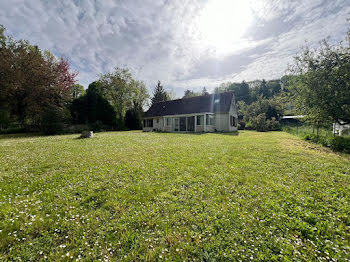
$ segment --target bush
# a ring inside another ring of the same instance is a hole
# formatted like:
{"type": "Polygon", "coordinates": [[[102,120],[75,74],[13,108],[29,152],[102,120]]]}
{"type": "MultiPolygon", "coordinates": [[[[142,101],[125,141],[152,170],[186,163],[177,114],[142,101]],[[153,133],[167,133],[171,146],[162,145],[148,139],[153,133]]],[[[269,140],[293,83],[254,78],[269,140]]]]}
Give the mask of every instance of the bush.
{"type": "Polygon", "coordinates": [[[329,146],[329,139],[328,137],[314,134],[307,134],[302,138],[305,140],[311,141],[311,142],[320,144],[324,146],[329,146]]]}
{"type": "Polygon", "coordinates": [[[142,108],[132,108],[127,111],[125,117],[125,125],[128,129],[133,130],[141,130],[142,128],[142,108]]]}
{"type": "Polygon", "coordinates": [[[51,106],[46,109],[41,115],[41,123],[40,128],[43,133],[47,135],[52,135],[62,133],[64,129],[64,123],[66,118],[66,114],[62,108],[51,106]]]}
{"type": "Polygon", "coordinates": [[[255,126],[256,130],[260,132],[264,132],[268,130],[268,123],[267,125],[266,117],[265,113],[261,113],[263,114],[259,114],[256,118],[253,119],[253,124],[255,124],[255,126]]]}
{"type": "Polygon", "coordinates": [[[350,137],[345,137],[338,136],[330,138],[328,142],[331,149],[341,152],[350,153],[350,137]]]}
{"type": "Polygon", "coordinates": [[[276,119],[275,117],[272,117],[272,119],[267,119],[267,127],[269,131],[276,131],[281,130],[281,128],[280,124],[276,119]]]}

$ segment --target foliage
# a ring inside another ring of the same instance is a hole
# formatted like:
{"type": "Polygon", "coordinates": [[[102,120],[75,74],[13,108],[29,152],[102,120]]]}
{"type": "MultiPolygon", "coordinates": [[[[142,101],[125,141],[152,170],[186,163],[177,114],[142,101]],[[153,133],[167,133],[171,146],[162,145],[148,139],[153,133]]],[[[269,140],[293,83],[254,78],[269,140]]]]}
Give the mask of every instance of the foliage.
{"type": "Polygon", "coordinates": [[[308,134],[304,136],[304,140],[309,140],[314,143],[317,143],[330,148],[335,151],[347,153],[350,153],[350,137],[330,136],[325,136],[312,134],[308,134]]]}
{"type": "Polygon", "coordinates": [[[6,37],[4,33],[5,32],[5,28],[4,26],[0,24],[0,46],[2,46],[6,41],[6,37]]]}
{"type": "Polygon", "coordinates": [[[336,151],[342,152],[350,154],[350,137],[345,137],[335,136],[337,137],[333,137],[328,140],[328,145],[329,143],[330,148],[336,151]]]}
{"type": "Polygon", "coordinates": [[[275,99],[266,99],[261,96],[254,102],[247,106],[242,100],[238,105],[239,115],[238,113],[239,119],[239,125],[244,127],[248,129],[252,129],[260,131],[265,131],[280,130],[280,126],[278,121],[283,114],[283,106],[275,99]]]}
{"type": "Polygon", "coordinates": [[[142,129],[142,116],[143,112],[142,108],[138,107],[133,107],[135,108],[130,109],[126,112],[125,119],[125,125],[128,129],[133,130],[138,130],[142,129]]]}
{"type": "Polygon", "coordinates": [[[335,46],[331,46],[325,39],[318,48],[312,50],[308,47],[304,48],[301,54],[296,57],[294,63],[291,68],[291,72],[295,75],[292,84],[295,92],[295,96],[300,112],[306,115],[318,125],[323,122],[330,121],[335,121],[341,124],[345,124],[350,123],[350,39],[348,34],[345,45],[341,43],[335,46]]]}
{"type": "Polygon", "coordinates": [[[186,91],[185,89],[184,96],[181,98],[188,98],[198,96],[202,95],[201,94],[188,89],[186,91]]]}
{"type": "Polygon", "coordinates": [[[75,83],[76,72],[70,72],[69,62],[64,58],[57,59],[49,51],[42,51],[36,46],[32,46],[27,41],[19,40],[17,41],[8,36],[0,49],[0,91],[0,107],[2,110],[6,109],[10,115],[20,122],[22,126],[29,125],[40,125],[40,114],[51,106],[64,108],[69,100],[71,99],[70,90],[75,83]]]}
{"type": "Polygon", "coordinates": [[[125,114],[127,110],[132,108],[136,105],[140,107],[145,106],[149,97],[146,86],[143,82],[135,80],[130,72],[127,68],[120,68],[116,67],[114,71],[101,76],[96,87],[98,89],[98,93],[110,103],[113,107],[117,115],[117,119],[119,123],[121,129],[124,125],[124,120],[125,114]]]}
{"type": "Polygon", "coordinates": [[[10,117],[8,111],[9,110],[4,109],[0,109],[0,131],[4,130],[5,129],[6,129],[10,122],[10,117]]]}
{"type": "Polygon", "coordinates": [[[188,89],[184,91],[184,96],[181,98],[188,98],[198,96],[202,96],[211,94],[206,90],[206,89],[204,86],[201,92],[196,92],[192,90],[188,89]]]}
{"type": "Polygon", "coordinates": [[[66,113],[63,108],[59,107],[52,106],[47,108],[41,114],[41,124],[40,128],[43,133],[47,135],[51,135],[58,134],[62,133],[64,130],[64,125],[66,121],[67,123],[67,117],[66,113]]]}
{"type": "Polygon", "coordinates": [[[317,131],[316,128],[309,126],[307,123],[300,126],[283,126],[283,131],[293,134],[300,137],[305,140],[322,145],[322,146],[329,147],[333,150],[339,152],[350,153],[350,137],[348,136],[340,137],[333,134],[331,129],[320,128],[317,131]]]}
{"type": "Polygon", "coordinates": [[[75,99],[81,96],[85,95],[86,92],[83,86],[79,84],[75,84],[71,89],[71,93],[72,99],[75,99]]]}
{"type": "MultiPolygon", "coordinates": [[[[94,82],[89,85],[86,95],[79,97],[72,102],[71,109],[71,113],[73,120],[73,124],[87,124],[92,125],[98,122],[103,125],[107,125],[111,127],[115,127],[117,118],[116,117],[116,113],[114,109],[105,98],[102,97],[97,88],[98,82],[94,82]]],[[[96,130],[96,124],[95,127],[96,130]]]]}
{"type": "Polygon", "coordinates": [[[244,102],[249,104],[251,101],[251,91],[248,84],[244,81],[240,82],[242,83],[233,83],[229,82],[221,84],[219,87],[215,88],[214,92],[217,93],[230,91],[234,91],[235,93],[236,102],[237,101],[244,101],[244,102]]]}
{"type": "Polygon", "coordinates": [[[160,102],[169,100],[169,97],[163,86],[162,86],[160,81],[158,81],[157,85],[154,89],[153,93],[153,97],[151,99],[151,103],[153,104],[157,102],[160,102]]]}
{"type": "Polygon", "coordinates": [[[350,155],[335,154],[316,145],[311,146],[296,137],[283,132],[263,133],[244,131],[237,136],[222,134],[180,134],[146,133],[137,131],[98,133],[94,139],[86,140],[75,139],[79,135],[69,135],[50,137],[36,137],[32,135],[0,135],[0,146],[2,154],[0,161],[0,261],[71,261],[75,260],[92,261],[106,260],[115,261],[155,261],[159,260],[176,261],[260,261],[346,261],[349,256],[350,177],[350,155]]]}
{"type": "Polygon", "coordinates": [[[204,95],[202,96],[207,95],[211,94],[207,91],[206,87],[203,87],[202,92],[201,90],[201,95],[204,95]]]}

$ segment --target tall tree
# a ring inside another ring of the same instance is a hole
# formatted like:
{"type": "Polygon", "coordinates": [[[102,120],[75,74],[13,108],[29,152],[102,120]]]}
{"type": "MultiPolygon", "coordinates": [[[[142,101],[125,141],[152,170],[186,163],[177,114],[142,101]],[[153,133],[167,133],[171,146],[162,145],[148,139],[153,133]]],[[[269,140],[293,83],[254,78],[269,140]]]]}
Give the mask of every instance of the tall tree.
{"type": "Polygon", "coordinates": [[[114,109],[107,100],[102,97],[98,92],[97,87],[96,89],[97,82],[94,82],[89,85],[85,95],[79,97],[73,100],[71,107],[71,113],[73,120],[74,124],[94,124],[98,122],[102,123],[102,124],[114,127],[116,123],[116,113],[114,109]]]}
{"type": "Polygon", "coordinates": [[[350,32],[348,32],[345,43],[340,43],[332,47],[325,39],[318,48],[312,50],[306,46],[301,53],[297,56],[291,68],[291,72],[294,74],[293,83],[297,105],[301,113],[305,114],[315,122],[322,121],[320,122],[334,121],[341,125],[350,124],[350,32]]]}
{"type": "Polygon", "coordinates": [[[203,87],[202,92],[201,90],[201,95],[209,95],[209,93],[206,88],[207,87],[203,87]]]}
{"type": "Polygon", "coordinates": [[[279,94],[281,91],[281,84],[280,80],[269,80],[267,83],[267,88],[269,91],[271,96],[273,96],[279,94]]]}
{"type": "Polygon", "coordinates": [[[97,92],[103,97],[108,100],[115,110],[117,115],[118,122],[120,129],[124,124],[124,118],[127,110],[135,107],[135,105],[142,108],[146,104],[148,97],[148,93],[144,83],[140,81],[135,80],[130,72],[127,68],[120,68],[116,67],[114,71],[101,76],[95,87],[98,91],[97,92]]]}
{"type": "Polygon", "coordinates": [[[151,100],[152,105],[157,102],[160,102],[169,100],[167,92],[165,90],[161,84],[161,83],[159,80],[153,92],[153,96],[151,100]]]}
{"type": "Polygon", "coordinates": [[[70,90],[75,83],[76,73],[71,73],[69,64],[67,60],[55,58],[50,52],[46,51],[42,52],[37,46],[32,46],[26,41],[20,40],[16,41],[8,37],[0,50],[0,84],[1,94],[0,103],[6,104],[12,116],[15,116],[22,125],[29,124],[40,124],[41,120],[41,114],[48,107],[64,107],[67,100],[71,99],[70,94],[70,90]]]}

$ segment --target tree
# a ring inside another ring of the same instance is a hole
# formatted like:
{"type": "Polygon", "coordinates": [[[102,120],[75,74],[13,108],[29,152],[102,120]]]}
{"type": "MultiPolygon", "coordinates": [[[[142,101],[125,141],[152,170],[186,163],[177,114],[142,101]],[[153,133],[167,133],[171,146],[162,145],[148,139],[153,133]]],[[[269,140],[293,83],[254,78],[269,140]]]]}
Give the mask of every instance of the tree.
{"type": "Polygon", "coordinates": [[[0,48],[6,41],[6,37],[4,33],[5,32],[5,28],[4,26],[0,24],[0,48]]]}
{"type": "Polygon", "coordinates": [[[0,108],[6,108],[12,117],[16,118],[22,126],[29,125],[35,125],[40,126],[42,122],[42,114],[48,107],[59,107],[64,108],[70,99],[70,90],[75,83],[76,72],[71,73],[69,63],[65,58],[58,59],[47,51],[42,52],[37,46],[32,46],[26,41],[20,40],[16,41],[9,37],[2,44],[0,51],[0,88],[1,92],[0,97],[0,108]]]}
{"type": "Polygon", "coordinates": [[[338,45],[332,46],[325,40],[321,42],[319,47],[312,49],[306,46],[302,50],[301,54],[296,56],[293,64],[290,69],[291,73],[294,75],[292,85],[299,112],[306,115],[313,122],[317,124],[324,123],[328,121],[336,122],[341,125],[350,124],[350,32],[348,32],[345,43],[339,43],[338,45]]]}
{"type": "Polygon", "coordinates": [[[258,96],[263,95],[261,96],[265,98],[269,98],[271,97],[271,93],[267,85],[267,83],[265,79],[263,79],[260,85],[257,90],[257,94],[258,96]]]}
{"type": "Polygon", "coordinates": [[[162,82],[158,81],[157,85],[154,89],[153,94],[153,96],[151,100],[152,105],[157,102],[160,102],[169,100],[169,98],[167,93],[161,84],[161,83],[162,82]]]}
{"type": "Polygon", "coordinates": [[[209,95],[209,92],[207,92],[206,87],[203,87],[201,94],[202,95],[209,95]]]}
{"type": "Polygon", "coordinates": [[[116,113],[113,107],[109,103],[106,99],[105,99],[98,93],[98,89],[96,88],[97,82],[94,82],[89,85],[86,95],[81,96],[73,100],[71,107],[71,114],[73,119],[73,123],[78,124],[87,124],[91,125],[99,122],[105,125],[113,127],[116,125],[116,113]]]}
{"type": "Polygon", "coordinates": [[[243,101],[246,103],[250,103],[251,101],[251,93],[249,85],[244,81],[240,82],[242,83],[233,83],[229,82],[221,84],[219,87],[215,88],[215,93],[225,92],[230,91],[234,91],[235,93],[236,102],[237,101],[243,101]]]}
{"type": "Polygon", "coordinates": [[[117,115],[118,124],[120,129],[122,129],[124,125],[124,118],[127,110],[133,108],[136,104],[142,107],[146,104],[148,97],[148,93],[144,83],[140,81],[135,80],[132,76],[130,72],[127,68],[120,68],[116,67],[114,71],[100,76],[98,83],[95,88],[98,90],[97,92],[110,103],[113,107],[117,115]]]}
{"type": "Polygon", "coordinates": [[[185,90],[183,98],[188,98],[193,97],[201,95],[200,94],[188,89],[186,90],[185,90]]]}
{"type": "Polygon", "coordinates": [[[126,112],[125,119],[125,125],[128,129],[133,130],[138,130],[142,129],[142,115],[143,111],[141,107],[137,106],[133,107],[135,108],[130,109],[126,112]]]}
{"type": "Polygon", "coordinates": [[[248,84],[244,81],[243,80],[239,87],[236,94],[235,92],[235,96],[237,97],[236,100],[239,100],[244,101],[244,102],[249,104],[251,101],[251,92],[248,84]]]}
{"type": "Polygon", "coordinates": [[[280,93],[281,91],[281,85],[280,80],[271,80],[269,81],[268,81],[266,85],[268,90],[269,90],[271,97],[276,95],[280,93]]]}
{"type": "Polygon", "coordinates": [[[253,102],[252,104],[248,105],[242,102],[239,103],[239,115],[242,120],[240,121],[240,125],[248,128],[255,129],[259,131],[275,130],[278,129],[278,121],[283,114],[283,106],[275,99],[267,99],[260,95],[257,101],[253,102]]]}
{"type": "Polygon", "coordinates": [[[75,99],[85,94],[86,93],[84,88],[83,86],[79,84],[76,84],[72,87],[71,92],[72,99],[75,99]]]}

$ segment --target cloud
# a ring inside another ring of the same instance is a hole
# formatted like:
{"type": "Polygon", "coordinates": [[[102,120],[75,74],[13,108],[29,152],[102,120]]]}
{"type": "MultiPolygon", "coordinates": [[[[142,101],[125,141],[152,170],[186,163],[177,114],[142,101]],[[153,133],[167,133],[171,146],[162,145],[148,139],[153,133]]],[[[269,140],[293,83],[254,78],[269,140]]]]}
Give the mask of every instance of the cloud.
{"type": "Polygon", "coordinates": [[[206,5],[206,1],[197,0],[193,1],[187,0],[172,1],[166,0],[106,0],[102,1],[84,0],[67,1],[53,0],[32,1],[18,0],[0,0],[0,23],[6,27],[9,34],[17,38],[28,39],[31,43],[52,51],[55,55],[67,57],[71,62],[73,69],[79,71],[79,81],[86,86],[98,78],[99,73],[105,73],[117,66],[130,68],[137,78],[145,81],[149,88],[153,88],[157,80],[161,80],[165,86],[175,91],[179,95],[187,88],[199,89],[204,86],[211,88],[223,81],[237,81],[279,77],[284,73],[288,63],[306,40],[312,45],[329,35],[333,43],[342,40],[349,25],[346,21],[350,8],[347,0],[336,0],[272,1],[262,0],[250,1],[250,8],[253,16],[251,23],[240,40],[232,47],[232,51],[219,54],[215,48],[203,44],[201,32],[196,23],[198,16],[206,5]]]}

